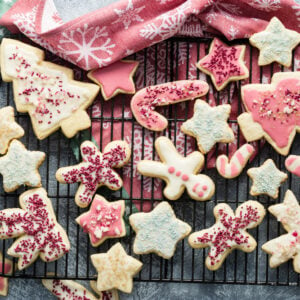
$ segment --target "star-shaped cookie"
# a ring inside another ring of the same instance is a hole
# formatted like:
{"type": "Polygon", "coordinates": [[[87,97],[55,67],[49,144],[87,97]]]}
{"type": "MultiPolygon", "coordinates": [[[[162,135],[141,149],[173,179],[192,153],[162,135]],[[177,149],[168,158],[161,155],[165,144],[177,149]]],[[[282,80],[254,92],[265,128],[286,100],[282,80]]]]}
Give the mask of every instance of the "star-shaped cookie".
{"type": "Polygon", "coordinates": [[[100,291],[108,290],[116,288],[126,293],[131,293],[133,286],[133,282],[132,277],[136,275],[141,269],[143,264],[138,260],[128,255],[127,254],[121,244],[118,243],[112,246],[108,252],[104,253],[95,254],[91,255],[92,262],[98,273],[97,285],[97,289],[100,291]]]}
{"type": "Polygon", "coordinates": [[[75,221],[83,228],[85,232],[88,232],[92,245],[96,247],[103,243],[106,239],[111,238],[117,238],[122,237],[126,235],[126,231],[124,222],[122,217],[123,217],[125,206],[124,200],[121,200],[109,203],[106,199],[99,195],[95,195],[91,206],[89,211],[79,216],[75,221]]]}
{"type": "Polygon", "coordinates": [[[249,177],[254,181],[251,187],[250,193],[253,197],[261,194],[265,194],[273,198],[277,198],[280,185],[288,178],[287,174],[279,170],[274,163],[272,159],[267,159],[261,166],[256,168],[252,168],[248,169],[247,173],[249,177]]]}
{"type": "Polygon", "coordinates": [[[215,87],[219,91],[223,89],[230,81],[237,81],[243,79],[248,78],[249,72],[247,68],[244,63],[245,47],[244,45],[228,46],[220,41],[219,39],[216,38],[215,37],[210,47],[209,54],[202,58],[196,65],[200,70],[210,76],[215,87]]]}
{"type": "Polygon", "coordinates": [[[234,141],[234,134],[232,130],[229,126],[227,122],[231,109],[231,105],[227,104],[212,107],[203,100],[196,100],[194,107],[194,114],[192,118],[183,123],[181,127],[181,131],[188,135],[194,136],[197,140],[197,142],[199,149],[202,153],[208,153],[217,142],[228,143],[234,141]]]}
{"type": "Polygon", "coordinates": [[[153,252],[166,259],[171,258],[174,254],[178,242],[186,237],[191,232],[191,227],[186,223],[176,218],[175,214],[171,206],[166,202],[160,202],[150,213],[137,213],[130,215],[129,220],[130,224],[136,233],[136,237],[134,241],[133,250],[135,254],[145,254],[153,252]]]}
{"type": "Polygon", "coordinates": [[[32,187],[41,187],[41,178],[38,169],[44,160],[45,158],[45,153],[38,151],[28,151],[25,147],[21,142],[17,140],[13,140],[9,146],[8,151],[6,155],[0,158],[0,172],[3,177],[3,184],[5,192],[11,192],[15,190],[23,184],[32,187]]]}
{"type": "Polygon", "coordinates": [[[7,150],[9,144],[12,139],[17,139],[23,136],[24,135],[24,131],[22,127],[15,122],[14,114],[14,110],[13,107],[7,106],[8,107],[1,108],[0,111],[0,154],[5,154],[7,150]]]}
{"type": "Polygon", "coordinates": [[[101,87],[101,92],[104,100],[108,100],[120,93],[131,94],[135,94],[135,85],[133,79],[135,73],[139,64],[139,62],[131,60],[120,60],[106,67],[90,71],[87,76],[101,87]]]}
{"type": "Polygon", "coordinates": [[[249,40],[251,44],[256,47],[260,50],[258,64],[262,66],[269,64],[273,62],[277,62],[287,67],[291,67],[292,57],[292,50],[299,44],[300,40],[300,34],[297,32],[292,30],[286,29],[279,19],[274,16],[264,31],[257,33],[252,35],[249,40]]]}

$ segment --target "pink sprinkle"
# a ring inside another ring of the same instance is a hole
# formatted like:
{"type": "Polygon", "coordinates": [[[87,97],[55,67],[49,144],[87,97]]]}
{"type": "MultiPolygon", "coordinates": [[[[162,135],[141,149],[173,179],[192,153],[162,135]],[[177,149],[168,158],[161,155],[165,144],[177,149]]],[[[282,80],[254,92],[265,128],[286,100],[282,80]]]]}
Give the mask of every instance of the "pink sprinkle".
{"type": "Polygon", "coordinates": [[[202,190],[206,191],[208,187],[205,185],[203,185],[202,188],[202,190]]]}
{"type": "Polygon", "coordinates": [[[204,194],[201,190],[198,194],[199,197],[203,197],[204,194]]]}
{"type": "Polygon", "coordinates": [[[168,168],[168,172],[171,174],[174,173],[175,169],[172,165],[171,167],[168,168]]]}
{"type": "Polygon", "coordinates": [[[184,181],[188,181],[189,180],[189,176],[185,174],[182,175],[182,180],[184,181]]]}
{"type": "Polygon", "coordinates": [[[181,171],[177,171],[176,174],[177,178],[178,177],[181,175],[181,171]]]}

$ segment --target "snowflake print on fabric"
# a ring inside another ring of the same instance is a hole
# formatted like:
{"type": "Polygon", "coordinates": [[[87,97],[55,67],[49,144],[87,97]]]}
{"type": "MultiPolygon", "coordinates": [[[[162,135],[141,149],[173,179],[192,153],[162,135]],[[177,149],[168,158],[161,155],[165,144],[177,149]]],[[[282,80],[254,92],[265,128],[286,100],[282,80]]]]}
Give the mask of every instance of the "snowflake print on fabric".
{"type": "Polygon", "coordinates": [[[131,24],[132,23],[136,21],[137,22],[143,22],[144,20],[139,15],[139,14],[145,7],[145,5],[142,6],[138,8],[134,8],[134,6],[132,2],[132,0],[128,0],[128,4],[125,10],[118,9],[114,9],[114,12],[118,15],[118,19],[114,22],[111,24],[114,24],[122,22],[124,26],[125,29],[127,30],[131,24]]]}
{"type": "Polygon", "coordinates": [[[94,26],[89,27],[88,24],[84,24],[83,29],[79,28],[72,30],[68,32],[67,31],[62,33],[62,37],[59,41],[58,47],[61,51],[67,53],[69,60],[86,70],[90,69],[91,61],[96,62],[99,67],[106,66],[111,60],[111,56],[113,55],[113,51],[111,49],[115,47],[116,45],[112,43],[105,26],[101,28],[99,26],[93,27],[94,26]],[[105,54],[108,57],[104,58],[105,54]]]}
{"type": "Polygon", "coordinates": [[[297,21],[299,22],[298,27],[300,27],[300,7],[299,3],[300,4],[299,0],[294,0],[296,4],[297,5],[293,5],[292,8],[296,11],[295,14],[297,17],[297,21]]]}
{"type": "Polygon", "coordinates": [[[248,6],[249,5],[257,9],[262,10],[268,12],[279,10],[281,7],[281,1],[279,0],[253,0],[250,2],[248,2],[248,6]]]}
{"type": "Polygon", "coordinates": [[[232,25],[231,25],[228,31],[229,35],[230,35],[232,40],[233,40],[237,37],[236,36],[239,32],[239,30],[232,25]]]}

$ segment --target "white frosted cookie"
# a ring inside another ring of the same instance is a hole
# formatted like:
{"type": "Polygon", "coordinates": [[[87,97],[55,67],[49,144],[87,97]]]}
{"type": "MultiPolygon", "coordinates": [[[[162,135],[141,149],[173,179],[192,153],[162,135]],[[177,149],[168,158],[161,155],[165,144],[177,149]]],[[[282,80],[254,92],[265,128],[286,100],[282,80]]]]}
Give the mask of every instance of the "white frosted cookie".
{"type": "Polygon", "coordinates": [[[258,226],[262,221],[265,215],[265,209],[259,202],[250,200],[237,207],[235,214],[230,206],[224,203],[216,205],[213,212],[217,222],[211,227],[194,233],[190,235],[188,240],[191,247],[196,248],[201,248],[210,247],[210,249],[205,264],[208,269],[214,271],[220,268],[226,258],[235,248],[247,252],[251,252],[255,249],[257,244],[255,240],[246,230],[258,226]]]}
{"type": "Polygon", "coordinates": [[[191,226],[177,218],[171,206],[166,202],[160,202],[150,213],[137,213],[130,215],[129,220],[130,224],[136,233],[133,248],[134,253],[139,254],[147,254],[153,252],[166,259],[170,259],[175,253],[177,243],[188,235],[191,231],[191,226]]]}
{"type": "Polygon", "coordinates": [[[123,182],[119,175],[112,169],[122,167],[129,161],[131,153],[129,146],[125,141],[117,141],[109,142],[102,153],[101,153],[93,142],[87,141],[83,142],[80,147],[83,161],[77,165],[65,167],[58,169],[56,173],[56,179],[61,183],[72,183],[81,182],[75,196],[75,201],[78,206],[83,207],[87,207],[90,203],[96,191],[100,186],[104,185],[113,190],[117,190],[121,188],[123,184],[123,182]]]}
{"type": "Polygon", "coordinates": [[[252,35],[249,39],[250,44],[256,47],[260,50],[258,61],[259,66],[267,65],[273,62],[277,62],[287,67],[291,67],[292,57],[292,50],[299,44],[300,40],[300,34],[295,31],[287,29],[284,26],[277,17],[273,17],[264,31],[259,32],[252,35]]]}
{"type": "Polygon", "coordinates": [[[280,185],[288,178],[287,174],[279,170],[272,159],[267,159],[261,166],[256,168],[252,168],[248,169],[247,174],[252,179],[253,183],[251,187],[250,194],[253,196],[264,194],[269,196],[275,199],[278,195],[280,185]]]}
{"type": "Polygon", "coordinates": [[[95,254],[91,255],[92,262],[98,273],[97,283],[96,286],[99,291],[102,291],[114,289],[118,289],[123,292],[128,293],[132,292],[133,285],[133,281],[132,277],[136,275],[141,269],[143,264],[138,260],[128,255],[127,254],[121,244],[117,243],[108,250],[108,252],[104,253],[95,254]]]}
{"type": "Polygon", "coordinates": [[[234,139],[234,135],[232,129],[228,126],[227,120],[229,117],[231,109],[231,105],[227,104],[211,107],[209,104],[202,100],[196,100],[194,107],[194,114],[192,118],[183,123],[181,127],[181,131],[188,135],[192,136],[196,138],[199,149],[202,153],[206,153],[210,151],[215,144],[219,142],[226,143],[232,142],[234,139]]]}
{"type": "Polygon", "coordinates": [[[12,106],[8,106],[0,109],[0,154],[5,154],[8,148],[9,144],[11,140],[20,138],[24,135],[24,131],[22,127],[15,122],[14,114],[14,110],[12,106]]]}
{"type": "Polygon", "coordinates": [[[38,151],[28,151],[25,147],[21,142],[17,140],[13,140],[9,146],[7,154],[1,157],[0,158],[0,172],[3,177],[3,187],[6,192],[11,192],[16,190],[22,185],[26,185],[30,187],[41,187],[41,178],[38,169],[43,162],[45,158],[45,153],[38,151]]]}
{"type": "MultiPolygon", "coordinates": [[[[13,270],[13,262],[10,260],[6,258],[5,257],[4,264],[4,268],[3,265],[3,255],[0,251],[0,272],[3,274],[11,274],[13,270]]],[[[6,277],[0,277],[0,295],[3,296],[7,296],[9,283],[8,282],[8,278],[6,277]]]]}
{"type": "Polygon", "coordinates": [[[288,190],[285,195],[283,203],[273,205],[268,208],[269,212],[274,215],[288,233],[271,240],[262,245],[262,249],[270,255],[270,267],[273,268],[277,267],[281,264],[293,258],[293,264],[295,272],[300,273],[300,208],[299,204],[292,191],[288,190]]]}
{"type": "Polygon", "coordinates": [[[201,174],[197,174],[199,170],[201,170],[204,164],[204,157],[200,152],[196,151],[185,157],[179,154],[171,140],[166,137],[158,137],[155,142],[155,148],[162,162],[143,160],[137,163],[137,170],[142,174],[147,176],[156,177],[163,179],[168,184],[164,190],[165,197],[171,200],[177,200],[183,194],[185,187],[189,195],[192,199],[202,201],[210,199],[214,193],[215,187],[214,183],[208,176],[201,174]]]}
{"type": "Polygon", "coordinates": [[[91,121],[86,111],[85,111],[93,101],[99,91],[98,85],[73,80],[73,71],[68,68],[48,62],[44,62],[44,51],[16,40],[3,38],[1,44],[0,52],[1,62],[1,71],[2,79],[7,82],[13,82],[14,98],[17,110],[20,112],[28,112],[30,116],[35,134],[39,139],[43,139],[61,127],[64,134],[69,138],[73,137],[78,131],[85,129],[91,126],[91,121]]]}
{"type": "Polygon", "coordinates": [[[0,211],[0,239],[17,238],[7,251],[8,254],[18,258],[18,269],[21,270],[27,267],[35,261],[39,256],[43,261],[48,262],[54,261],[58,259],[70,250],[70,243],[67,235],[64,229],[58,224],[53,210],[51,201],[47,196],[46,191],[42,188],[38,188],[29,190],[21,194],[19,198],[20,208],[10,208],[0,211]]]}

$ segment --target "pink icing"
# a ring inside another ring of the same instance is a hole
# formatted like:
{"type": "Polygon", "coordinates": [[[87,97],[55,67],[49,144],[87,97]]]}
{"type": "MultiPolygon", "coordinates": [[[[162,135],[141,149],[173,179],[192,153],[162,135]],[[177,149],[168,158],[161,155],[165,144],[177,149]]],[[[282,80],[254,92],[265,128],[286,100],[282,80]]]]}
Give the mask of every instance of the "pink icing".
{"type": "Polygon", "coordinates": [[[206,82],[199,80],[184,80],[146,87],[135,94],[131,101],[131,109],[137,121],[143,126],[151,130],[161,131],[167,127],[167,120],[153,109],[157,106],[162,106],[172,104],[183,101],[196,98],[205,95],[208,91],[208,86],[206,82]]]}
{"type": "Polygon", "coordinates": [[[205,185],[203,185],[202,189],[205,191],[209,188],[205,185]]]}
{"type": "Polygon", "coordinates": [[[189,176],[187,174],[183,174],[182,177],[183,182],[184,181],[188,181],[189,180],[189,176]]]}
{"type": "Polygon", "coordinates": [[[201,183],[197,183],[193,186],[193,190],[192,188],[193,192],[196,192],[197,188],[200,184],[201,183]]]}
{"type": "Polygon", "coordinates": [[[175,169],[172,165],[171,167],[168,168],[168,172],[171,174],[174,173],[175,169]]]}
{"type": "Polygon", "coordinates": [[[292,77],[291,78],[280,80],[275,88],[271,88],[271,84],[269,90],[262,91],[249,85],[246,85],[243,90],[243,100],[248,110],[252,115],[254,121],[259,123],[267,134],[272,138],[276,145],[280,148],[286,147],[289,143],[289,138],[295,127],[300,125],[300,117],[299,113],[300,109],[300,90],[299,88],[300,80],[292,77]]]}
{"type": "Polygon", "coordinates": [[[290,166],[297,158],[297,156],[292,156],[292,155],[286,159],[285,164],[286,166],[290,166]]]}
{"type": "Polygon", "coordinates": [[[203,197],[204,194],[201,190],[198,194],[199,197],[203,197]]]}
{"type": "Polygon", "coordinates": [[[248,144],[247,145],[246,147],[248,152],[252,154],[254,151],[254,149],[252,145],[248,144]]]}
{"type": "Polygon", "coordinates": [[[177,178],[178,177],[181,175],[181,171],[177,171],[176,174],[177,178]]]}
{"type": "Polygon", "coordinates": [[[135,93],[135,86],[132,80],[132,77],[135,69],[137,68],[138,62],[128,61],[128,62],[120,60],[108,66],[103,68],[97,69],[91,72],[91,76],[98,82],[101,84],[101,88],[104,95],[106,99],[111,98],[117,90],[121,90],[126,93],[135,93]]]}
{"type": "MultiPolygon", "coordinates": [[[[7,278],[3,277],[0,277],[0,290],[3,291],[6,287],[7,282],[7,278]]],[[[11,270],[12,269],[12,265],[11,263],[7,263],[5,262],[4,270],[4,274],[8,274],[11,270]]],[[[2,273],[2,269],[3,265],[1,260],[0,265],[0,270],[2,273]]]]}
{"type": "Polygon", "coordinates": [[[237,176],[239,173],[239,171],[237,167],[233,162],[231,165],[231,176],[237,176]]]}
{"type": "Polygon", "coordinates": [[[235,153],[236,157],[241,165],[243,165],[245,163],[245,159],[240,151],[238,151],[235,153]]]}
{"type": "Polygon", "coordinates": [[[222,157],[220,162],[221,162],[220,168],[220,172],[221,174],[225,174],[226,172],[226,167],[227,161],[225,157],[222,157]]]}

